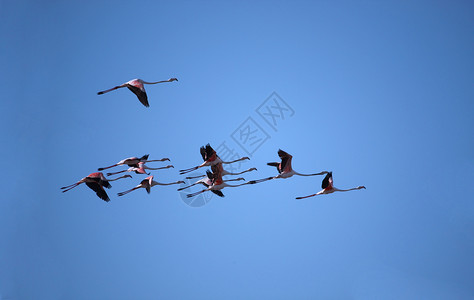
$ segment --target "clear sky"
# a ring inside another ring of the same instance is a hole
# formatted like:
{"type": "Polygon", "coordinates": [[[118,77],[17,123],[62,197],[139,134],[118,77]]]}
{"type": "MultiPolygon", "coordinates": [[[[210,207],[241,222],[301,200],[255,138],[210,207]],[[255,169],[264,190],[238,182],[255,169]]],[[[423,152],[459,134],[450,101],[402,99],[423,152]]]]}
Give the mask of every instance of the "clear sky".
{"type": "Polygon", "coordinates": [[[1,123],[3,197],[0,202],[0,299],[474,299],[474,100],[474,6],[471,1],[220,1],[49,1],[0,1],[1,123]],[[225,198],[211,197],[202,202],[186,203],[174,187],[154,187],[149,196],[143,189],[119,198],[116,193],[137,185],[144,175],[112,183],[109,204],[99,199],[85,185],[63,194],[59,188],[124,158],[149,153],[151,160],[169,156],[176,169],[152,172],[161,183],[182,179],[177,170],[200,164],[199,147],[209,142],[216,148],[224,142],[238,155],[252,157],[239,168],[257,167],[259,171],[243,174],[247,180],[276,175],[276,170],[265,163],[278,160],[279,147],[293,155],[293,169],[302,173],[333,171],[335,187],[346,188],[365,185],[368,189],[299,200],[294,198],[320,191],[322,176],[300,177],[223,190],[225,198]],[[136,78],[152,81],[177,77],[180,81],[146,87],[151,107],[144,108],[126,88],[99,97],[96,92],[136,78]],[[286,110],[272,122],[258,113],[270,107],[274,91],[286,104],[286,110]],[[241,130],[259,127],[259,136],[241,140],[241,130]]]}

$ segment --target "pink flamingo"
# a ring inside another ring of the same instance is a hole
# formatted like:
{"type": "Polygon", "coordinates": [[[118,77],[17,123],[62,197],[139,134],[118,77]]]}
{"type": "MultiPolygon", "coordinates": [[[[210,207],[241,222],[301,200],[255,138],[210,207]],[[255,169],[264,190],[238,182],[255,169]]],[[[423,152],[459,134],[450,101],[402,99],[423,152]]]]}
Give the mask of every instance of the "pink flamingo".
{"type": "Polygon", "coordinates": [[[201,165],[194,167],[188,169],[180,170],[180,175],[182,175],[190,172],[200,168],[202,167],[211,166],[221,163],[222,164],[229,164],[247,159],[248,160],[251,158],[247,157],[243,157],[233,161],[226,162],[222,161],[215,151],[210,145],[211,144],[207,144],[205,147],[201,147],[200,150],[201,155],[204,161],[201,165]]]}
{"type": "MultiPolygon", "coordinates": [[[[205,177],[188,186],[181,188],[178,189],[178,191],[180,191],[191,187],[196,185],[201,184],[208,188],[213,185],[212,179],[210,179],[206,174],[205,177]]],[[[217,190],[212,190],[211,188],[211,191],[221,197],[224,197],[223,193],[221,191],[217,190]]],[[[223,180],[223,182],[226,182],[235,181],[246,180],[243,178],[237,178],[235,179],[223,180]]]]}
{"type": "Polygon", "coordinates": [[[60,188],[64,190],[61,192],[66,192],[74,188],[83,183],[86,183],[87,186],[94,191],[95,191],[97,196],[104,201],[109,202],[110,200],[107,194],[104,189],[104,187],[111,188],[110,181],[115,181],[122,178],[131,178],[131,175],[124,175],[120,177],[113,179],[108,179],[100,172],[90,173],[87,177],[83,178],[77,182],[68,186],[62,187],[60,188]]]}
{"type": "Polygon", "coordinates": [[[333,186],[333,183],[332,172],[329,172],[325,177],[322,182],[322,190],[315,194],[310,195],[301,197],[297,197],[296,199],[302,199],[312,197],[318,195],[325,194],[329,194],[337,191],[342,192],[354,190],[366,189],[366,187],[364,186],[359,186],[354,188],[348,189],[339,189],[333,186]]]}
{"type": "Polygon", "coordinates": [[[145,170],[149,169],[150,170],[157,170],[170,168],[174,168],[174,166],[173,165],[169,165],[164,167],[155,168],[151,168],[147,166],[146,166],[144,162],[139,162],[138,165],[138,167],[131,167],[126,170],[124,170],[112,173],[107,173],[107,176],[115,175],[120,173],[127,172],[134,172],[137,174],[145,174],[149,175],[149,173],[147,174],[145,170]]]}
{"type": "Polygon", "coordinates": [[[141,162],[145,162],[144,163],[148,162],[165,161],[170,161],[170,159],[168,158],[163,158],[159,160],[148,160],[149,154],[146,154],[140,158],[136,157],[132,157],[124,159],[113,165],[106,167],[97,169],[100,171],[121,165],[127,165],[130,167],[134,167],[138,168],[139,166],[137,165],[141,162]]]}
{"type": "Polygon", "coordinates": [[[292,160],[292,156],[284,151],[280,149],[279,148],[278,154],[281,160],[280,164],[277,162],[273,162],[267,163],[267,165],[276,167],[279,173],[277,176],[265,178],[258,180],[256,180],[257,183],[273,179],[283,178],[284,179],[292,177],[293,175],[304,176],[313,176],[327,174],[329,173],[327,171],[323,171],[319,173],[309,174],[302,174],[297,172],[293,170],[291,164],[292,160]]]}
{"type": "MultiPolygon", "coordinates": [[[[254,168],[250,168],[241,172],[234,173],[226,171],[227,170],[222,169],[222,176],[229,175],[240,175],[247,172],[255,171],[258,169],[253,167],[254,168]]],[[[186,177],[186,179],[193,179],[206,177],[206,175],[200,175],[198,176],[186,177]]],[[[222,166],[221,164],[217,164],[217,166],[222,166]]]]}
{"type": "Polygon", "coordinates": [[[187,195],[188,198],[190,198],[207,191],[211,191],[217,194],[222,197],[224,196],[221,191],[223,188],[228,187],[237,187],[249,184],[254,184],[259,182],[253,181],[249,181],[241,184],[235,185],[230,185],[225,182],[222,178],[222,176],[219,172],[219,168],[215,168],[217,172],[213,173],[207,170],[206,172],[207,176],[211,181],[210,180],[211,185],[209,185],[206,189],[190,194],[187,195]]]}
{"type": "Polygon", "coordinates": [[[170,78],[170,79],[162,81],[152,82],[146,82],[140,79],[134,79],[127,82],[121,85],[113,87],[113,88],[107,90],[101,91],[97,93],[99,95],[104,94],[117,89],[121,88],[126,87],[136,95],[141,103],[146,107],[149,107],[149,104],[146,92],[144,86],[144,84],[155,84],[167,82],[178,81],[178,79],[176,78],[170,78]]]}
{"type": "Polygon", "coordinates": [[[151,192],[151,187],[158,185],[162,185],[162,186],[166,185],[170,185],[177,184],[185,183],[184,181],[180,181],[169,183],[160,183],[153,180],[154,176],[150,176],[140,182],[140,184],[133,188],[129,190],[119,193],[118,192],[118,196],[122,196],[129,193],[133,191],[141,188],[145,188],[148,194],[149,193],[151,192]]]}

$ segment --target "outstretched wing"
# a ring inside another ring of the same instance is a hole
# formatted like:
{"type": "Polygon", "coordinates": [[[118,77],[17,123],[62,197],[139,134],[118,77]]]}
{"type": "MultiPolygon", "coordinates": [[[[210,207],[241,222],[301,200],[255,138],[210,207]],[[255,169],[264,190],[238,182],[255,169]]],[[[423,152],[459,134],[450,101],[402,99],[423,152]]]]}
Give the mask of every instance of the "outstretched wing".
{"type": "Polygon", "coordinates": [[[281,173],[280,164],[281,163],[275,162],[269,162],[271,163],[267,163],[267,165],[276,167],[279,173],[281,173]]]}
{"type": "Polygon", "coordinates": [[[206,158],[206,160],[209,160],[212,156],[216,154],[215,150],[209,145],[211,144],[207,144],[205,148],[206,158]]]}
{"type": "Polygon", "coordinates": [[[278,154],[281,160],[281,165],[280,163],[279,171],[280,173],[286,168],[289,163],[291,163],[292,156],[286,152],[280,149],[279,148],[278,154]]]}
{"type": "Polygon", "coordinates": [[[224,193],[223,195],[222,191],[218,190],[211,190],[212,192],[220,197],[224,197],[224,193]]]}
{"type": "Polygon", "coordinates": [[[93,180],[94,182],[92,183],[95,183],[99,185],[107,188],[111,188],[112,187],[108,180],[105,180],[105,178],[102,173],[98,172],[96,173],[101,175],[97,177],[91,177],[92,174],[91,174],[88,176],[89,180],[93,180]]]}
{"type": "Polygon", "coordinates": [[[323,179],[321,187],[324,189],[331,188],[333,187],[333,183],[332,172],[328,172],[330,173],[327,173],[324,179],[323,179]]]}
{"type": "Polygon", "coordinates": [[[86,185],[91,189],[96,192],[96,195],[101,199],[107,202],[111,201],[110,200],[107,194],[101,185],[95,182],[86,182],[86,185]]]}
{"type": "Polygon", "coordinates": [[[127,84],[127,88],[131,91],[137,96],[139,100],[145,107],[149,107],[149,104],[146,92],[143,88],[143,90],[137,87],[127,84]]]}
{"type": "Polygon", "coordinates": [[[200,147],[200,152],[204,162],[205,160],[206,162],[206,150],[204,146],[200,147]]]}
{"type": "Polygon", "coordinates": [[[208,170],[206,170],[206,176],[210,179],[213,184],[215,180],[213,179],[215,178],[213,173],[208,170]]]}

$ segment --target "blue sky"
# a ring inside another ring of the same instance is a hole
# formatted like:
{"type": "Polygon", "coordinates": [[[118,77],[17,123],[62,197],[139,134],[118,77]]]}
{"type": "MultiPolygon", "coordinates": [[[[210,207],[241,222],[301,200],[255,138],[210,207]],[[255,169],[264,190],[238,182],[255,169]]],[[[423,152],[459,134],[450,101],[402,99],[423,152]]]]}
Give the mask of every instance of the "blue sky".
{"type": "Polygon", "coordinates": [[[0,208],[0,299],[473,299],[474,205],[473,81],[474,7],[469,1],[317,1],[235,2],[146,1],[136,4],[121,2],[0,1],[2,114],[1,127],[4,190],[0,208]],[[203,207],[189,207],[174,187],[155,187],[149,196],[143,189],[119,198],[115,194],[137,185],[142,176],[111,183],[110,204],[102,201],[84,185],[64,194],[58,189],[123,158],[149,153],[152,160],[169,156],[176,169],[152,172],[159,182],[182,180],[177,171],[201,163],[199,147],[210,142],[216,149],[223,141],[242,156],[247,153],[230,137],[249,116],[270,136],[240,168],[258,167],[258,171],[244,175],[249,180],[276,174],[266,163],[277,160],[279,147],[293,155],[293,168],[302,173],[333,171],[335,187],[344,188],[365,185],[368,189],[295,201],[295,197],[319,192],[322,176],[293,178],[224,190],[225,198],[214,197],[203,207]],[[147,87],[150,108],[143,107],[132,93],[124,89],[97,97],[96,92],[138,77],[151,82],[177,76],[178,82],[147,87]],[[257,114],[257,109],[274,91],[295,111],[273,129],[257,114]]]}

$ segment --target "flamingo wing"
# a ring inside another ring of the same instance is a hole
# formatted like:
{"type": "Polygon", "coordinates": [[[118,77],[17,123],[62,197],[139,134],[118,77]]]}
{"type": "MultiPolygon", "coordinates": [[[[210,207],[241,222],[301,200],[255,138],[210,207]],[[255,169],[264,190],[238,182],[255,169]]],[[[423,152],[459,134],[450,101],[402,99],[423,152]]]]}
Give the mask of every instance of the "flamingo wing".
{"type": "Polygon", "coordinates": [[[279,173],[281,173],[280,164],[281,163],[275,162],[269,162],[271,163],[267,163],[267,165],[276,167],[279,173]]]}
{"type": "Polygon", "coordinates": [[[216,154],[215,150],[209,145],[211,144],[207,144],[205,148],[206,156],[206,160],[208,160],[215,154],[216,154]]]}
{"type": "Polygon", "coordinates": [[[134,168],[136,169],[134,170],[136,174],[147,174],[144,168],[142,167],[140,168],[139,166],[138,168],[134,168]]]}
{"type": "Polygon", "coordinates": [[[95,182],[86,182],[86,185],[91,189],[96,192],[96,195],[101,199],[107,202],[111,201],[110,200],[106,192],[102,186],[99,183],[95,182]]]}
{"type": "Polygon", "coordinates": [[[212,184],[214,183],[215,179],[215,174],[211,172],[208,170],[206,170],[206,174],[207,178],[209,178],[212,184]]]}
{"type": "Polygon", "coordinates": [[[204,162],[205,160],[206,162],[206,150],[204,146],[200,147],[200,152],[204,162]]]}
{"type": "Polygon", "coordinates": [[[132,85],[128,84],[127,83],[127,88],[131,91],[137,96],[139,100],[145,107],[149,107],[149,104],[146,92],[144,89],[141,89],[132,85]]]}
{"type": "Polygon", "coordinates": [[[327,173],[324,179],[323,179],[321,187],[324,189],[332,188],[333,187],[333,183],[332,172],[328,172],[330,173],[327,173]]]}
{"type": "Polygon", "coordinates": [[[112,187],[108,180],[102,175],[104,174],[100,172],[96,172],[89,175],[87,178],[93,182],[91,183],[95,183],[99,185],[107,188],[111,188],[112,187]]]}
{"type": "Polygon", "coordinates": [[[291,162],[292,156],[284,151],[280,149],[279,148],[278,154],[281,160],[281,163],[279,167],[279,172],[281,173],[291,162]]]}
{"type": "Polygon", "coordinates": [[[223,195],[222,191],[218,190],[211,190],[212,192],[220,197],[224,197],[224,193],[223,195]]]}

